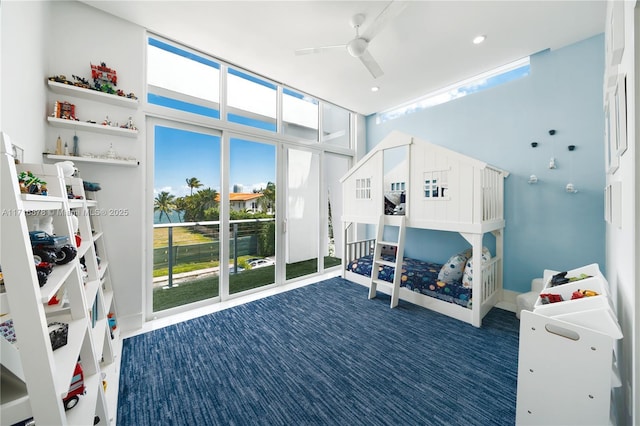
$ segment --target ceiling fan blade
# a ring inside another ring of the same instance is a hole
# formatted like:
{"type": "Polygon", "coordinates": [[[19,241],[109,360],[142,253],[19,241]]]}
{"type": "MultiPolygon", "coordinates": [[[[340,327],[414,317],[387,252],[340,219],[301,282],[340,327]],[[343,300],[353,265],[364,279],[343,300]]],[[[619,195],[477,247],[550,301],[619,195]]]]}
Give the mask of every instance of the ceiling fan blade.
{"type": "Polygon", "coordinates": [[[361,35],[360,37],[370,42],[373,38],[383,30],[385,26],[400,14],[404,10],[407,5],[408,1],[396,1],[392,0],[380,13],[361,35]]]}
{"type": "Polygon", "coordinates": [[[342,44],[344,45],[335,45],[318,47],[310,48],[304,48],[295,50],[294,54],[298,56],[300,55],[313,54],[324,53],[331,50],[340,49],[346,49],[346,45],[342,44]]]}
{"type": "Polygon", "coordinates": [[[359,58],[372,75],[374,78],[378,78],[384,74],[380,66],[375,60],[367,49],[359,58]]]}

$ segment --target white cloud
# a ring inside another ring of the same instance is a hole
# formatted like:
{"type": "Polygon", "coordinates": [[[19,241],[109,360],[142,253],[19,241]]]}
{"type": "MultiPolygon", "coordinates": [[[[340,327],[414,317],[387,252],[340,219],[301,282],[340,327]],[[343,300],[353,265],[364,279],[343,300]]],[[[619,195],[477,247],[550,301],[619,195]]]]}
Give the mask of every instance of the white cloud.
{"type": "Polygon", "coordinates": [[[154,189],[154,195],[157,195],[161,193],[162,192],[167,192],[171,194],[173,193],[173,190],[171,186],[166,186],[159,189],[155,188],[154,189]]]}

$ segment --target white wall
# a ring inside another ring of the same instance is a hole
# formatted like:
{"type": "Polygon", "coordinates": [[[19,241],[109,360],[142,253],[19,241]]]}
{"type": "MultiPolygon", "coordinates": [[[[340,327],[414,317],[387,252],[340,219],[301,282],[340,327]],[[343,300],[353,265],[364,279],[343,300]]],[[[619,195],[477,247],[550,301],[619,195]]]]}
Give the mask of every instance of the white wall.
{"type": "Polygon", "coordinates": [[[11,138],[12,142],[25,150],[24,162],[42,163],[42,148],[45,137],[46,94],[45,90],[47,59],[47,41],[50,37],[51,25],[49,19],[51,4],[47,2],[34,2],[2,1],[0,29],[2,33],[0,49],[2,56],[0,79],[1,98],[0,103],[0,119],[1,129],[11,138]]]}
{"type": "MultiPolygon", "coordinates": [[[[142,161],[136,168],[76,163],[84,180],[101,183],[102,190],[97,194],[102,207],[117,209],[129,209],[126,216],[106,215],[101,217],[105,234],[111,274],[121,327],[125,330],[140,327],[144,321],[144,296],[145,280],[152,278],[144,276],[144,238],[148,222],[144,210],[145,175],[148,170],[145,160],[145,134],[144,117],[141,106],[137,111],[112,107],[89,102],[78,102],[76,113],[81,120],[92,119],[99,122],[108,115],[111,120],[122,123],[131,115],[140,132],[138,139],[118,138],[88,133],[78,134],[81,153],[86,151],[96,154],[105,153],[111,144],[119,156],[132,156],[142,161]]],[[[52,28],[64,29],[68,35],[68,42],[60,42],[60,37],[50,37],[47,49],[47,75],[63,74],[70,78],[74,74],[90,79],[90,64],[104,63],[118,72],[118,87],[126,93],[135,92],[143,105],[146,43],[144,29],[78,2],[56,2],[50,17],[52,28]]],[[[50,127],[47,132],[47,145],[61,134],[64,140],[72,140],[74,134],[50,127]]],[[[51,101],[60,96],[50,94],[51,101]]]]}
{"type": "MultiPolygon", "coordinates": [[[[638,367],[639,328],[638,323],[639,296],[637,289],[638,267],[638,232],[639,218],[637,188],[637,163],[639,154],[636,146],[639,125],[638,117],[639,89],[638,85],[640,68],[638,65],[640,44],[637,39],[640,28],[640,12],[635,1],[610,1],[608,5],[606,39],[608,47],[612,30],[612,14],[614,3],[624,9],[624,29],[625,49],[620,63],[617,67],[611,64],[610,50],[606,54],[605,78],[603,84],[605,92],[612,89],[608,83],[608,77],[622,73],[627,75],[627,115],[628,149],[620,158],[620,167],[615,173],[607,175],[607,184],[614,182],[621,182],[622,193],[620,198],[621,204],[617,206],[622,213],[621,226],[606,225],[606,275],[612,291],[612,295],[624,337],[618,344],[617,354],[623,386],[614,391],[617,420],[617,424],[640,424],[640,394],[639,389],[640,383],[638,367]]],[[[616,26],[621,24],[614,20],[616,26]]]]}
{"type": "MultiPolygon", "coordinates": [[[[2,42],[1,97],[1,116],[2,130],[8,134],[15,143],[25,149],[25,162],[42,163],[42,151],[53,148],[58,134],[66,141],[72,141],[74,131],[49,127],[45,119],[55,100],[66,100],[48,91],[46,81],[49,76],[63,74],[70,79],[73,74],[90,79],[90,63],[104,62],[118,71],[118,87],[142,97],[144,76],[144,30],[112,16],[105,14],[78,2],[47,2],[3,1],[1,19],[2,42]]],[[[101,183],[103,189],[98,194],[103,207],[128,209],[129,216],[104,216],[103,222],[120,323],[123,329],[140,327],[143,321],[143,235],[145,228],[143,203],[145,164],[135,168],[122,168],[102,165],[92,166],[77,162],[83,179],[101,183]]],[[[97,153],[107,151],[111,142],[119,154],[144,158],[144,129],[141,109],[116,116],[118,110],[90,101],[77,101],[77,114],[84,119],[102,120],[106,114],[123,123],[129,113],[142,131],[138,139],[121,140],[91,133],[79,132],[81,150],[97,153]]]]}

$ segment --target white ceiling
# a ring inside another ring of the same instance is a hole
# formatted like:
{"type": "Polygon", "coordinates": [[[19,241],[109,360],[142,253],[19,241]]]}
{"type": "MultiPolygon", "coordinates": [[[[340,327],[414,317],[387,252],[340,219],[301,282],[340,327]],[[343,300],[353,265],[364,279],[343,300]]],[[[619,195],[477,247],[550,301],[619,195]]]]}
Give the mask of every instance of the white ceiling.
{"type": "Polygon", "coordinates": [[[390,1],[86,1],[85,3],[142,26],[154,32],[314,96],[366,115],[388,109],[454,83],[548,48],[556,49],[604,32],[606,9],[606,1],[591,0],[585,1],[518,0],[502,1],[407,1],[401,13],[384,27],[371,42],[368,49],[385,73],[375,80],[361,62],[340,49],[312,55],[295,55],[294,51],[301,48],[345,44],[354,37],[355,31],[348,22],[355,13],[364,13],[367,19],[361,27],[364,32],[390,1]],[[471,40],[480,33],[487,36],[486,42],[475,46],[471,40]],[[371,86],[380,86],[380,91],[372,93],[371,86]]]}

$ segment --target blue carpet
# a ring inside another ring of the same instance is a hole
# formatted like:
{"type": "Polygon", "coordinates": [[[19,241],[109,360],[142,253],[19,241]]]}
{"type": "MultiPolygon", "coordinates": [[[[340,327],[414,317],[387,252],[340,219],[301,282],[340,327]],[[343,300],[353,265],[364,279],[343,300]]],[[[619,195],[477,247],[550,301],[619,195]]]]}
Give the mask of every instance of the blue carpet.
{"type": "Polygon", "coordinates": [[[519,322],[513,313],[494,308],[485,318],[481,329],[402,301],[396,309],[389,309],[389,299],[382,296],[368,301],[366,288],[339,278],[328,280],[127,339],[123,343],[117,425],[121,426],[174,425],[514,425],[515,419],[519,322]]]}

